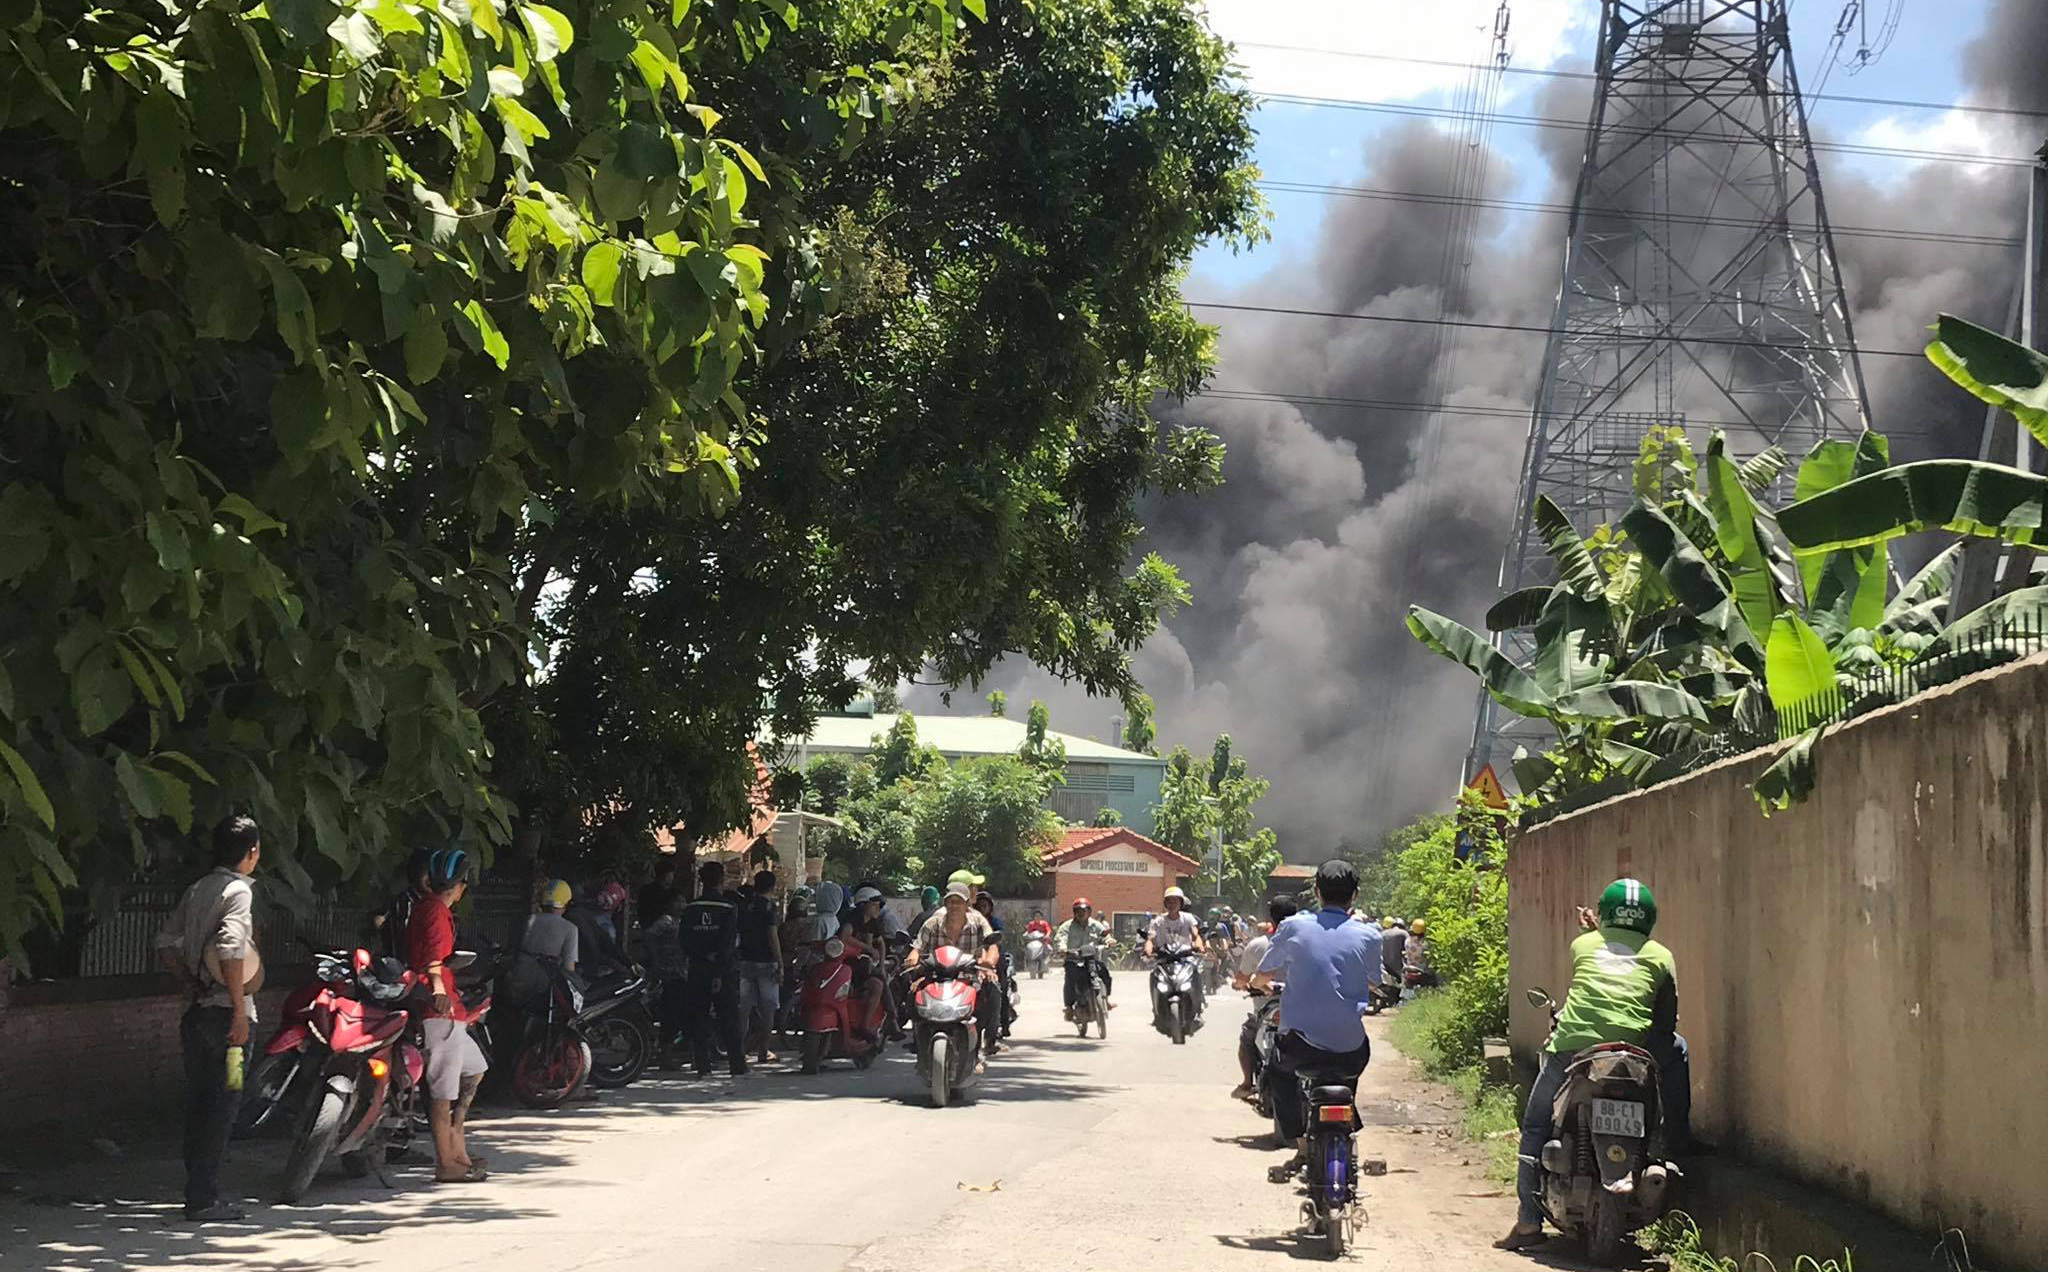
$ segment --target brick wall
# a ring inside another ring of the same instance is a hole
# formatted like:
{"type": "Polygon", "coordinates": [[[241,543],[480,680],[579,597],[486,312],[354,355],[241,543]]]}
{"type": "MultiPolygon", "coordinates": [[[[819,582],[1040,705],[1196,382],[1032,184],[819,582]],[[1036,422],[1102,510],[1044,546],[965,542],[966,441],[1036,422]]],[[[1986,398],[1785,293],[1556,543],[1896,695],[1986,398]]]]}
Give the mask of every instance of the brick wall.
{"type": "MultiPolygon", "coordinates": [[[[179,1023],[186,1004],[166,976],[135,976],[16,988],[0,1007],[0,1143],[19,1143],[28,1130],[62,1122],[79,1131],[126,1119],[173,1116],[183,1103],[179,1023]]],[[[267,1038],[285,991],[268,988],[258,996],[257,1041],[267,1038]]]]}

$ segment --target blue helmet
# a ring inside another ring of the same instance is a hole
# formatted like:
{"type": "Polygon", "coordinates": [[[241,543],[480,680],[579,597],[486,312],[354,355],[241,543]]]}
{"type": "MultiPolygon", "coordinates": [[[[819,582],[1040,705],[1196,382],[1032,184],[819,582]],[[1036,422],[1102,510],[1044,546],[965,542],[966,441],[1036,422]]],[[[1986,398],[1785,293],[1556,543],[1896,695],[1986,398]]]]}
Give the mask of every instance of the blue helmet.
{"type": "Polygon", "coordinates": [[[458,848],[447,848],[433,852],[428,858],[426,872],[430,888],[436,891],[444,891],[459,882],[467,882],[470,875],[470,857],[466,850],[458,848]]]}

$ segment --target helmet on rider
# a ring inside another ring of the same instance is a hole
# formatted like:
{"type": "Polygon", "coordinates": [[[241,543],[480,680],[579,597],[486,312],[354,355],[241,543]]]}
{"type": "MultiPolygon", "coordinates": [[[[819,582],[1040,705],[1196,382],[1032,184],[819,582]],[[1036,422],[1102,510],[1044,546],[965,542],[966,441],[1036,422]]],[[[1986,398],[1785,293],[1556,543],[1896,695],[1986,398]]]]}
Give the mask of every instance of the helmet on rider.
{"type": "Polygon", "coordinates": [[[927,909],[937,907],[941,901],[941,892],[936,886],[925,886],[920,893],[920,901],[922,906],[927,909]]]}
{"type": "Polygon", "coordinates": [[[458,848],[447,848],[433,852],[429,858],[425,874],[430,890],[437,892],[445,891],[459,883],[467,883],[470,875],[470,856],[465,850],[458,848]]]}
{"type": "Polygon", "coordinates": [[[595,899],[597,906],[601,911],[610,912],[618,910],[625,902],[627,895],[626,889],[619,883],[613,881],[598,891],[595,899]]]}
{"type": "Polygon", "coordinates": [[[1092,912],[1092,903],[1084,896],[1082,897],[1076,897],[1072,904],[1073,910],[1078,913],[1083,912],[1092,912]]]}
{"type": "Polygon", "coordinates": [[[543,910],[560,911],[568,905],[573,896],[573,889],[566,880],[556,879],[547,884],[540,892],[539,903],[543,910]]]}
{"type": "Polygon", "coordinates": [[[1639,881],[1631,878],[1614,880],[1603,892],[1598,902],[1598,919],[1601,927],[1618,927],[1649,935],[1654,927],[1657,916],[1657,905],[1651,890],[1639,881]]]}
{"type": "Polygon", "coordinates": [[[1426,935],[1427,925],[1425,920],[1419,919],[1413,921],[1410,927],[1410,931],[1412,935],[1420,937],[1426,935]]]}
{"type": "Polygon", "coordinates": [[[856,906],[864,904],[869,901],[879,901],[883,899],[882,894],[878,889],[870,886],[860,888],[853,894],[852,901],[856,906]]]}

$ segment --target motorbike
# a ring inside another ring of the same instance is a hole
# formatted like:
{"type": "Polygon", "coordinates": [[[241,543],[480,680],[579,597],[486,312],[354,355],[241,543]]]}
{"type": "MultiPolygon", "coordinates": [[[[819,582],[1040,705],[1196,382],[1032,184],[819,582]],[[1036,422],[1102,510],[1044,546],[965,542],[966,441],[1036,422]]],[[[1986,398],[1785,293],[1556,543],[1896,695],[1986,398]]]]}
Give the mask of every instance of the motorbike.
{"type": "Polygon", "coordinates": [[[1157,953],[1150,982],[1155,1025],[1177,1045],[1185,1043],[1187,1035],[1199,1026],[1202,1000],[1198,984],[1193,950],[1189,947],[1173,947],[1157,953]]]}
{"type": "Polygon", "coordinates": [[[591,1054],[589,1081],[598,1088],[611,1089],[625,1087],[639,1078],[654,1057],[656,1030],[648,1003],[651,982],[643,970],[636,967],[601,978],[585,991],[583,1006],[570,1022],[570,1029],[585,1038],[591,1054]]]}
{"type": "Polygon", "coordinates": [[[1366,1015],[1371,1016],[1398,1005],[1403,998],[1403,985],[1388,981],[1383,981],[1373,985],[1370,990],[1365,1010],[1366,1015]]]}
{"type": "Polygon", "coordinates": [[[1353,1075],[1305,1070],[1296,1075],[1307,1116],[1304,1170],[1308,1194],[1302,1205],[1303,1224],[1310,1233],[1321,1237],[1331,1258],[1341,1257],[1352,1243],[1358,1215],[1356,1134],[1360,1124],[1355,1110],[1356,1079],[1353,1075]]]}
{"type": "Polygon", "coordinates": [[[1068,965],[1085,960],[1086,964],[1085,980],[1076,998],[1072,1019],[1076,1026],[1078,1036],[1086,1038],[1090,1023],[1095,1026],[1099,1038],[1106,1039],[1108,1012],[1108,994],[1102,978],[1102,964],[1098,952],[1085,952],[1067,954],[1064,964],[1068,965]]]}
{"type": "MultiPolygon", "coordinates": [[[[1606,1043],[1577,1051],[1567,1063],[1567,1077],[1554,1102],[1553,1138],[1545,1143],[1539,1157],[1543,1210],[1565,1236],[1583,1239],[1590,1261],[1600,1266],[1619,1266],[1631,1234],[1657,1221],[1666,1210],[1668,1188],[1677,1168],[1664,1160],[1658,1066],[1650,1052],[1628,1043],[1606,1043]]],[[[1539,987],[1528,991],[1527,1000],[1556,1014],[1558,1005],[1539,987]]]]}
{"type": "Polygon", "coordinates": [[[871,958],[853,957],[844,941],[834,938],[814,946],[815,957],[803,971],[798,991],[798,1018],[802,1031],[801,1069],[806,1074],[818,1074],[823,1060],[850,1059],[858,1069],[867,1070],[879,1055],[886,1012],[883,995],[871,999],[855,996],[855,987],[874,974],[871,958]]]}
{"type": "Polygon", "coordinates": [[[425,1061],[408,1010],[401,1004],[416,986],[413,974],[394,958],[373,959],[367,950],[357,949],[349,960],[350,976],[319,982],[301,1018],[283,1028],[270,1047],[307,1045],[301,1066],[310,1082],[294,1117],[281,1194],[286,1203],[295,1203],[307,1192],[327,1158],[338,1155],[351,1175],[380,1170],[393,1137],[409,1137],[415,1122],[425,1061]]]}
{"type": "Polygon", "coordinates": [[[922,981],[916,990],[913,1023],[917,1075],[928,1084],[934,1108],[944,1108],[952,1097],[972,1083],[983,1043],[976,1015],[977,999],[983,988],[980,964],[971,953],[949,945],[937,948],[922,969],[922,981]]]}
{"type": "Polygon", "coordinates": [[[1256,1017],[1253,1039],[1253,1070],[1254,1108],[1272,1124],[1275,1143],[1283,1148],[1288,1146],[1277,1115],[1276,1083],[1284,1080],[1276,1064],[1279,1033],[1278,1016],[1281,987],[1276,984],[1267,992],[1254,991],[1254,1010],[1256,1017]]]}
{"type": "MultiPolygon", "coordinates": [[[[586,996],[573,977],[555,961],[520,952],[513,955],[500,982],[502,997],[519,1008],[516,1021],[503,1015],[472,1029],[495,1070],[505,1057],[511,1057],[510,1080],[515,1097],[530,1108],[555,1108],[568,1101],[590,1076],[595,1058],[585,1030],[578,1026],[586,1007],[586,996]]],[[[614,1007],[623,1000],[613,997],[614,1007]]]]}
{"type": "Polygon", "coordinates": [[[240,1139],[287,1126],[313,1058],[314,1039],[306,1026],[317,999],[352,980],[354,972],[348,951],[314,951],[314,978],[283,999],[279,1026],[261,1054],[249,1066],[233,1132],[240,1139]]]}
{"type": "Polygon", "coordinates": [[[1032,979],[1042,979],[1048,969],[1050,950],[1050,942],[1044,935],[1034,933],[1027,938],[1024,953],[1024,961],[1032,979]]]}

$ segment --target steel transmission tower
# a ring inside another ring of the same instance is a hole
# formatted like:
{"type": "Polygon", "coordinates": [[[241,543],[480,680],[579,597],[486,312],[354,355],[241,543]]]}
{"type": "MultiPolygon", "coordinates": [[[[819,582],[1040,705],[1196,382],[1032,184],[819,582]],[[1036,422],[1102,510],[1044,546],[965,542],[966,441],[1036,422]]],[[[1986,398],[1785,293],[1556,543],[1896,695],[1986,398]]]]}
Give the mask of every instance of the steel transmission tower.
{"type": "MultiPolygon", "coordinates": [[[[1648,425],[1683,425],[1701,446],[1708,428],[1723,427],[1740,453],[1780,444],[1795,460],[1824,437],[1854,437],[1865,427],[1867,400],[1790,48],[1785,0],[1603,0],[1596,88],[1573,205],[1563,269],[1521,471],[1514,530],[1499,575],[1502,592],[1551,582],[1554,574],[1528,516],[1538,495],[1551,497],[1583,534],[1622,515],[1632,503],[1632,467],[1648,425]]],[[[1483,694],[1466,773],[1508,758],[1518,740],[1538,751],[1553,741],[1548,727],[1514,717],[1483,694]]],[[[1526,633],[1508,633],[1496,645],[1520,662],[1531,652],[1526,633]]]]}

